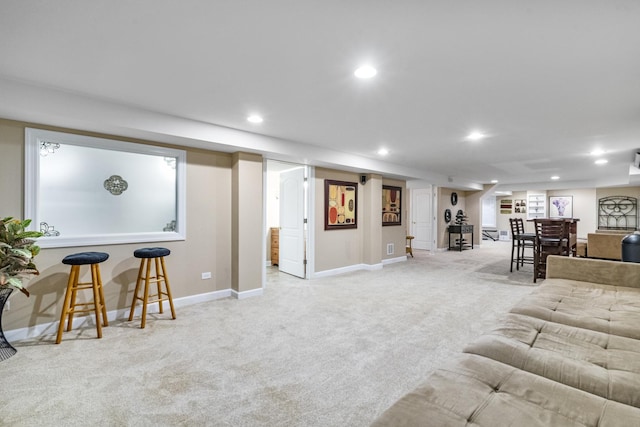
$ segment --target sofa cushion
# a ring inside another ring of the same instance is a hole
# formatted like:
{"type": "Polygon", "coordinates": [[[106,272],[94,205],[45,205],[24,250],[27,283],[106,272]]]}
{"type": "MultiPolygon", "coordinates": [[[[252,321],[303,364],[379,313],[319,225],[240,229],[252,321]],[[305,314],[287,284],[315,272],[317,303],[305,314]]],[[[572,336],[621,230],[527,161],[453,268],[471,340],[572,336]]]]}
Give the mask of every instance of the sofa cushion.
{"type": "Polygon", "coordinates": [[[510,313],[526,315],[553,322],[631,338],[640,339],[640,289],[595,284],[563,279],[546,279],[538,289],[511,308],[510,313]]]}
{"type": "Polygon", "coordinates": [[[621,242],[626,234],[614,233],[616,234],[598,233],[588,233],[587,238],[587,256],[597,258],[616,260],[621,260],[622,246],[621,242]]]}
{"type": "Polygon", "coordinates": [[[640,409],[605,399],[481,356],[464,354],[450,362],[446,368],[440,369],[431,374],[424,385],[403,397],[387,410],[374,422],[372,426],[492,426],[504,425],[523,426],[619,426],[640,425],[640,409]]]}
{"type": "Polygon", "coordinates": [[[482,336],[464,349],[465,352],[484,356],[593,394],[622,403],[640,407],[640,394],[638,390],[640,383],[640,341],[632,339],[550,322],[526,316],[512,314],[506,316],[501,322],[501,326],[490,333],[482,336]]]}

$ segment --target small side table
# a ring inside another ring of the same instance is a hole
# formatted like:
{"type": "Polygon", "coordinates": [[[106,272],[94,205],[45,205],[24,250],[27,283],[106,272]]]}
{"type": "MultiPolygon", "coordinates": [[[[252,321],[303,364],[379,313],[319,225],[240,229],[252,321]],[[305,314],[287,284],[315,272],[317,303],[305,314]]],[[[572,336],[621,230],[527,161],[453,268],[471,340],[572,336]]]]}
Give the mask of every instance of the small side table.
{"type": "Polygon", "coordinates": [[[473,249],[474,245],[474,237],[473,232],[474,226],[465,224],[463,225],[448,225],[449,239],[449,245],[448,249],[451,250],[452,248],[457,249],[460,251],[469,248],[473,249]],[[464,234],[471,234],[471,245],[465,243],[464,234]],[[452,246],[451,239],[452,235],[458,235],[457,241],[455,246],[452,246]]]}

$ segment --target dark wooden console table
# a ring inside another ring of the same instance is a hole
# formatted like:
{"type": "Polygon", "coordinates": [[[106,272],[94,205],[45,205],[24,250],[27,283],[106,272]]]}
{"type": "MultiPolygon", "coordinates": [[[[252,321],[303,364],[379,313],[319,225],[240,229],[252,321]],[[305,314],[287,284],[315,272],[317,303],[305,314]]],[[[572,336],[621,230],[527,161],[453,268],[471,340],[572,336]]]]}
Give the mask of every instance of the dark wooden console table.
{"type": "Polygon", "coordinates": [[[461,251],[470,247],[472,250],[474,246],[473,225],[468,225],[448,225],[449,239],[449,245],[448,249],[451,250],[452,248],[457,249],[461,251]],[[471,234],[471,244],[469,245],[464,238],[464,234],[471,234]],[[451,240],[453,234],[454,238],[457,234],[456,245],[452,246],[451,240]]]}

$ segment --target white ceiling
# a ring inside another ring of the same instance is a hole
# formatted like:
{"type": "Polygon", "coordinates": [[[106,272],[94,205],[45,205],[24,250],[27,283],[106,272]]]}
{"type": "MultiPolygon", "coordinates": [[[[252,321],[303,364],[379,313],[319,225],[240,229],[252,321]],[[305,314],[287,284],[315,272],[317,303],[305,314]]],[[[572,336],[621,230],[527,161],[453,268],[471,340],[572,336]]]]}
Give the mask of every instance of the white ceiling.
{"type": "Polygon", "coordinates": [[[640,148],[640,0],[543,0],[423,1],[355,0],[346,1],[258,0],[104,0],[24,1],[0,0],[0,117],[100,131],[228,151],[238,148],[264,153],[267,157],[423,180],[458,188],[476,188],[498,178],[501,189],[540,189],[638,185],[629,172],[636,151],[640,148]],[[364,62],[376,66],[379,75],[370,80],[357,80],[352,72],[364,62]],[[596,167],[590,150],[604,148],[609,164],[596,167]],[[465,135],[476,128],[490,135],[481,142],[465,141],[465,135]],[[245,121],[252,112],[265,116],[259,126],[245,121]],[[391,151],[383,160],[375,153],[382,146],[391,151]],[[549,176],[558,175],[560,180],[551,183],[549,176]]]}

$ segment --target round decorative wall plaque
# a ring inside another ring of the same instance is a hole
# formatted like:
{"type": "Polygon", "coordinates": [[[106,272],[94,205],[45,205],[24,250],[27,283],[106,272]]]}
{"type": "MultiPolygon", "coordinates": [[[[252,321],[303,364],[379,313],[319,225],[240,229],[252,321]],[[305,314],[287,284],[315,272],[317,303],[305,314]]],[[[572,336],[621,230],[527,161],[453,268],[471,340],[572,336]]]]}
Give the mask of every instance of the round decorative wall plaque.
{"type": "Polygon", "coordinates": [[[458,200],[458,196],[456,192],[452,192],[454,193],[451,193],[451,203],[454,207],[457,204],[458,200]]]}
{"type": "Polygon", "coordinates": [[[445,209],[444,214],[444,219],[446,223],[449,223],[451,221],[452,217],[452,213],[450,209],[445,209]]]}
{"type": "Polygon", "coordinates": [[[111,177],[104,181],[104,188],[112,194],[115,195],[120,195],[127,190],[128,186],[128,182],[121,177],[122,176],[116,175],[112,175],[111,177]]]}

